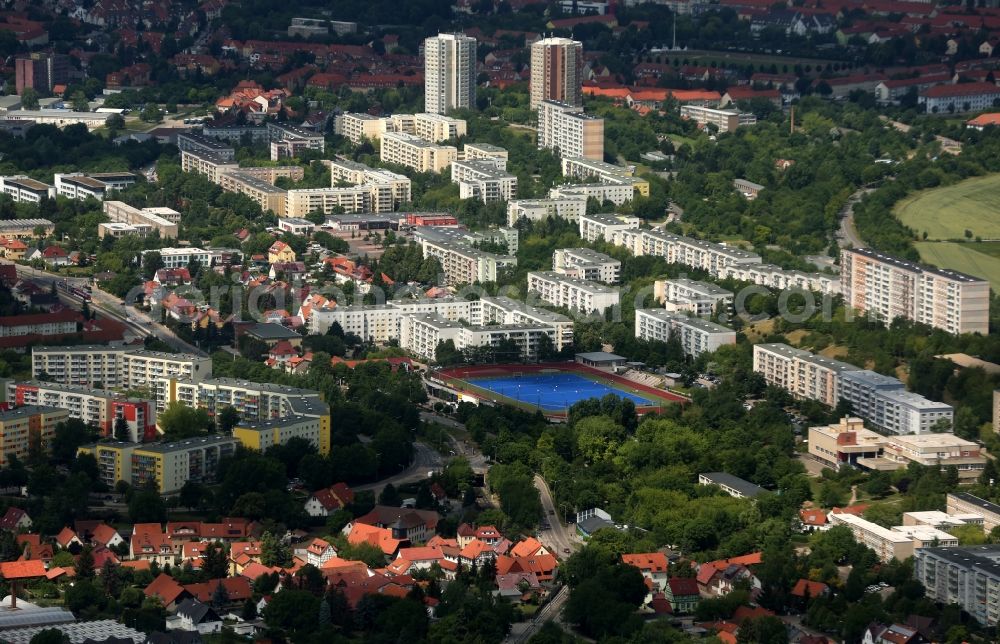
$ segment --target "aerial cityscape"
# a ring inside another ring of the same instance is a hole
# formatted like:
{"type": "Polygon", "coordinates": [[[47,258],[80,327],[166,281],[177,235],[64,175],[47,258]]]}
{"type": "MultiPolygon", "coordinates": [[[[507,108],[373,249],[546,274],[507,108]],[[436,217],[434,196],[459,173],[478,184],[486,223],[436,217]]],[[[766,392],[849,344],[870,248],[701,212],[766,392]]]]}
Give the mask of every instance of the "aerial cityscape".
{"type": "Polygon", "coordinates": [[[1000,641],[1000,73],[999,1],[889,0],[286,0],[9,0],[0,14],[0,643],[305,644],[649,644],[976,644],[1000,641]]]}

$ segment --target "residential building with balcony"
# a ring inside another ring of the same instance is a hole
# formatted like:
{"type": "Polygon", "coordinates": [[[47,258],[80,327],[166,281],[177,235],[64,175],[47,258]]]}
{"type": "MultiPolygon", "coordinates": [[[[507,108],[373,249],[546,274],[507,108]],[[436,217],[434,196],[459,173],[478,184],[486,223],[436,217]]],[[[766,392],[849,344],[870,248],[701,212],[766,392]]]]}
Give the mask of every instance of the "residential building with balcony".
{"type": "Polygon", "coordinates": [[[621,303],[618,289],[594,282],[574,278],[551,271],[534,271],[527,274],[527,286],[529,293],[535,293],[544,301],[554,306],[584,313],[603,313],[609,308],[616,307],[621,303]]]}
{"type": "Polygon", "coordinates": [[[662,309],[635,309],[635,337],[640,339],[664,342],[676,337],[687,357],[695,358],[705,352],[712,352],[725,345],[732,345],[736,343],[736,334],[734,330],[701,318],[672,313],[662,309]]]}
{"type": "Polygon", "coordinates": [[[907,261],[867,249],[842,249],[841,254],[841,289],[847,304],[860,312],[868,314],[888,324],[897,318],[903,318],[945,330],[950,333],[988,333],[989,281],[955,271],[940,269],[907,261]]]}
{"type": "Polygon", "coordinates": [[[620,261],[606,254],[587,248],[565,248],[556,250],[553,255],[553,271],[580,279],[601,282],[608,284],[617,284],[620,279],[621,265],[620,261]]]}

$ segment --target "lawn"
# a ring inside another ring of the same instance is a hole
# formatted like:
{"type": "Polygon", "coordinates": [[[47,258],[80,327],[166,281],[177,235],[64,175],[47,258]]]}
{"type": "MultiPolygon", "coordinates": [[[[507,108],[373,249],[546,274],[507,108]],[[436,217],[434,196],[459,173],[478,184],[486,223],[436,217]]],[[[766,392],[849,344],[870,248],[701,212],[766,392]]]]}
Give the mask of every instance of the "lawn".
{"type": "Polygon", "coordinates": [[[969,179],[953,185],[919,192],[899,202],[894,211],[899,220],[920,234],[927,233],[928,240],[963,239],[967,230],[984,239],[1000,239],[1000,219],[997,215],[997,204],[1000,199],[1000,173],[987,176],[969,179]]]}
{"type": "MultiPolygon", "coordinates": [[[[923,261],[944,268],[955,270],[989,280],[991,287],[994,291],[1000,291],[1000,258],[976,251],[979,244],[972,243],[930,242],[917,242],[915,245],[923,261]]],[[[994,246],[990,248],[993,252],[997,250],[994,246]]]]}

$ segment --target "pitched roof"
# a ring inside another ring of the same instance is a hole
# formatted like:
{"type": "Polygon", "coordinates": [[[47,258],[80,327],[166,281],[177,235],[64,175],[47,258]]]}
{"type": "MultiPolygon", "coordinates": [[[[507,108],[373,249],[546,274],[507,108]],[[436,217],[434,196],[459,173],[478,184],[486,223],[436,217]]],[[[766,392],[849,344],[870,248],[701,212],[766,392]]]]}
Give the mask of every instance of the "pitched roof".
{"type": "Polygon", "coordinates": [[[116,535],[120,537],[118,531],[111,526],[103,523],[93,528],[92,539],[95,543],[107,546],[112,541],[116,535]]]}
{"type": "Polygon", "coordinates": [[[515,557],[529,557],[535,555],[544,547],[542,543],[533,537],[528,537],[514,545],[510,552],[511,555],[515,557]]]}
{"type": "Polygon", "coordinates": [[[171,577],[165,573],[161,573],[158,577],[153,580],[144,590],[144,594],[148,597],[156,596],[159,597],[163,605],[167,606],[175,602],[186,593],[185,589],[171,577]]]}
{"type": "Polygon", "coordinates": [[[684,578],[672,577],[667,582],[673,596],[682,596],[699,595],[698,582],[693,578],[684,578]]]}
{"type": "Polygon", "coordinates": [[[822,526],[827,524],[827,515],[823,510],[813,509],[804,509],[800,511],[800,519],[803,524],[809,526],[822,526]]]}
{"type": "Polygon", "coordinates": [[[792,595],[798,597],[807,597],[814,598],[823,595],[828,589],[827,584],[802,578],[800,578],[796,583],[791,592],[792,595]]]}
{"type": "Polygon", "coordinates": [[[25,579],[43,577],[47,574],[44,563],[39,559],[25,561],[5,562],[0,563],[0,576],[7,580],[18,579],[25,579]]]}
{"type": "Polygon", "coordinates": [[[649,553],[622,554],[622,562],[642,570],[649,570],[653,572],[665,572],[668,568],[668,562],[665,554],[657,552],[649,553]]]}
{"type": "MultiPolygon", "coordinates": [[[[17,528],[17,525],[21,518],[27,516],[26,511],[11,505],[0,520],[0,529],[13,530],[17,528]]],[[[18,316],[22,318],[35,317],[39,317],[39,322],[43,321],[43,318],[50,318],[50,314],[35,316],[18,316]]]]}
{"type": "Polygon", "coordinates": [[[220,579],[214,579],[201,583],[184,585],[183,589],[202,602],[210,602],[212,597],[221,582],[231,602],[243,601],[253,596],[249,578],[241,576],[220,579]]]}

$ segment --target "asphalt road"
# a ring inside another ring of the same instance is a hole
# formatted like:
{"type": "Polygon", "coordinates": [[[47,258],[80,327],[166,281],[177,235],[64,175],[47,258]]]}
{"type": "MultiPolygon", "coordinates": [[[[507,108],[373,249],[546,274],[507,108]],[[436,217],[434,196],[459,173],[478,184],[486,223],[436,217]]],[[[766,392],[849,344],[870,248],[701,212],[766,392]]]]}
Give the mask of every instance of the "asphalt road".
{"type": "MultiPolygon", "coordinates": [[[[489,468],[487,457],[466,441],[460,440],[449,434],[449,440],[456,455],[464,457],[468,460],[473,471],[478,474],[485,474],[489,468]]],[[[448,428],[465,431],[465,425],[450,417],[427,411],[420,411],[420,419],[427,423],[435,423],[448,428]]]]}
{"type": "Polygon", "coordinates": [[[547,484],[541,476],[535,474],[534,481],[535,487],[539,490],[544,516],[550,527],[545,530],[540,530],[538,538],[544,545],[555,552],[559,558],[564,558],[570,553],[575,551],[579,542],[574,531],[565,525],[556,507],[550,490],[547,484]]]}
{"type": "Polygon", "coordinates": [[[860,199],[864,194],[870,191],[870,189],[861,189],[851,195],[840,212],[840,223],[839,228],[836,234],[837,240],[841,248],[853,247],[854,248],[866,248],[865,244],[858,234],[854,222],[854,218],[853,207],[860,199]]]}
{"type": "Polygon", "coordinates": [[[428,472],[440,470],[443,466],[443,460],[437,452],[423,443],[414,442],[414,460],[410,466],[398,474],[385,478],[373,483],[352,487],[356,491],[372,490],[377,498],[387,484],[391,484],[397,487],[405,484],[417,482],[428,478],[428,472]]]}

